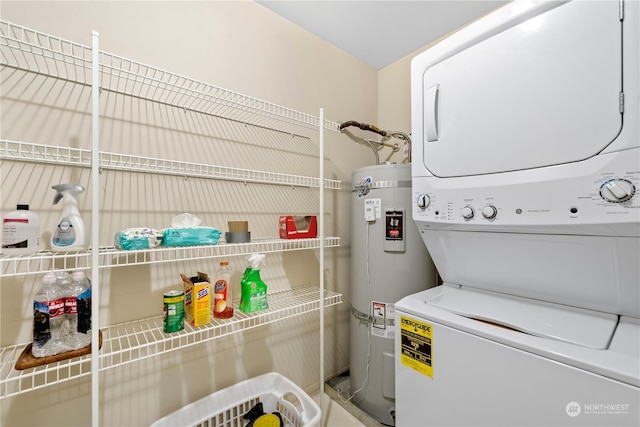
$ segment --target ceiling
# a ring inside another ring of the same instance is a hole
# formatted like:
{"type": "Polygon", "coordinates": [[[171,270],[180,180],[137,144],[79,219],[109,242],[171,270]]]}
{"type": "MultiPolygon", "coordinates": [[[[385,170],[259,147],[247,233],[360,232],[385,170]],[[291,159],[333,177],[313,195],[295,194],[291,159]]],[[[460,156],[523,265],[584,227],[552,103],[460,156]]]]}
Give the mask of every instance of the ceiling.
{"type": "Polygon", "coordinates": [[[255,0],[260,4],[301,27],[375,68],[380,69],[445,35],[507,2],[503,0],[376,0],[255,0]]]}

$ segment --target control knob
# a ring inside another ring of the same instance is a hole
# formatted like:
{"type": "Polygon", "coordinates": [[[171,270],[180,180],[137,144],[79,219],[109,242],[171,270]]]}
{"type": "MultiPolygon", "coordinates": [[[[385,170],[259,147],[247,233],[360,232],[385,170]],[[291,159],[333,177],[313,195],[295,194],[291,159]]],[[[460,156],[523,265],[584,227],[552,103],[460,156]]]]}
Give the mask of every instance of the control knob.
{"type": "Polygon", "coordinates": [[[611,179],[600,186],[600,193],[601,197],[606,200],[613,203],[622,203],[632,198],[635,193],[635,186],[629,181],[625,179],[611,179]]]}
{"type": "Polygon", "coordinates": [[[488,219],[492,219],[496,217],[497,213],[497,209],[496,207],[492,205],[487,205],[489,206],[485,206],[482,210],[482,214],[484,218],[488,219]]]}
{"type": "Polygon", "coordinates": [[[472,207],[470,206],[466,206],[461,209],[461,213],[464,219],[470,219],[474,217],[474,211],[472,207]]]}
{"type": "Polygon", "coordinates": [[[430,202],[430,198],[428,195],[424,194],[420,194],[417,199],[417,207],[423,210],[427,208],[429,206],[430,202]]]}

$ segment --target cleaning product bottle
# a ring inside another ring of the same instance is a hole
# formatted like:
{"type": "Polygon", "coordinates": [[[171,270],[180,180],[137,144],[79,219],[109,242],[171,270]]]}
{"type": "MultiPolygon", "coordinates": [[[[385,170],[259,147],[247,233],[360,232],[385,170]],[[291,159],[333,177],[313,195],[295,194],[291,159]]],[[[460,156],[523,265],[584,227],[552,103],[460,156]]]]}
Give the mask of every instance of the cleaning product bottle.
{"type": "Polygon", "coordinates": [[[77,201],[74,195],[85,191],[85,188],[76,184],[59,184],[51,187],[57,191],[54,201],[54,206],[63,198],[63,210],[54,232],[51,238],[51,248],[55,251],[78,251],[87,249],[88,245],[88,236],[85,230],[83,221],[79,213],[77,205],[77,201]]]}
{"type": "Polygon", "coordinates": [[[221,261],[214,286],[214,308],[213,312],[214,318],[227,319],[233,316],[232,298],[231,279],[231,273],[228,265],[228,261],[221,261]]]}
{"type": "Polygon", "coordinates": [[[16,210],[8,213],[3,219],[2,252],[5,255],[27,255],[35,253],[39,250],[39,239],[40,231],[39,218],[36,213],[29,211],[29,205],[23,204],[18,204],[16,210]]]}
{"type": "Polygon", "coordinates": [[[249,313],[263,310],[268,308],[267,295],[267,285],[261,280],[259,267],[260,263],[264,261],[265,254],[252,254],[248,259],[248,266],[241,281],[241,299],[239,307],[242,312],[249,313]]]}

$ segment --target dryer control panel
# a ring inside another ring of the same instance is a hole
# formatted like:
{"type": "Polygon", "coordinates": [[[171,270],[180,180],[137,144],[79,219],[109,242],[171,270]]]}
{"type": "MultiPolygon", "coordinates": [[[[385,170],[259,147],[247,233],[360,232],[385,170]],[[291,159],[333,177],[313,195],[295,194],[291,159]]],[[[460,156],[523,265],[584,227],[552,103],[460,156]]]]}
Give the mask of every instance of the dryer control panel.
{"type": "Polygon", "coordinates": [[[439,228],[515,232],[565,233],[570,234],[640,236],[640,165],[635,159],[640,158],[640,149],[599,156],[581,164],[572,164],[534,170],[482,176],[449,178],[425,177],[414,177],[414,218],[416,222],[427,223],[428,228],[439,228]],[[582,168],[598,172],[577,171],[582,168]],[[565,168],[571,168],[571,173],[565,173],[565,168]]]}

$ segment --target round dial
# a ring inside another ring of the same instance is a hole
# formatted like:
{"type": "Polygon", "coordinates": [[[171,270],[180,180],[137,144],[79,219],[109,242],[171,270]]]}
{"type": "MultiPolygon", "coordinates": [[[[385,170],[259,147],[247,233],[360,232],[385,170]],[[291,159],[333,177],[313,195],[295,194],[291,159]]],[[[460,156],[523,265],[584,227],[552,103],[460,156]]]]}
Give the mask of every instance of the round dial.
{"type": "Polygon", "coordinates": [[[496,217],[497,213],[497,209],[496,207],[492,205],[487,205],[489,206],[485,206],[482,210],[482,215],[487,219],[492,219],[496,217]]]}
{"type": "Polygon", "coordinates": [[[425,210],[429,205],[430,203],[430,198],[428,195],[424,194],[420,194],[417,199],[417,204],[418,208],[425,210]]]}
{"type": "Polygon", "coordinates": [[[600,188],[600,194],[603,199],[613,203],[622,203],[632,198],[635,193],[635,186],[629,181],[625,179],[611,179],[602,184],[600,188]]]}
{"type": "Polygon", "coordinates": [[[461,213],[464,219],[470,219],[474,217],[474,211],[472,207],[470,206],[466,206],[461,209],[461,213]]]}

